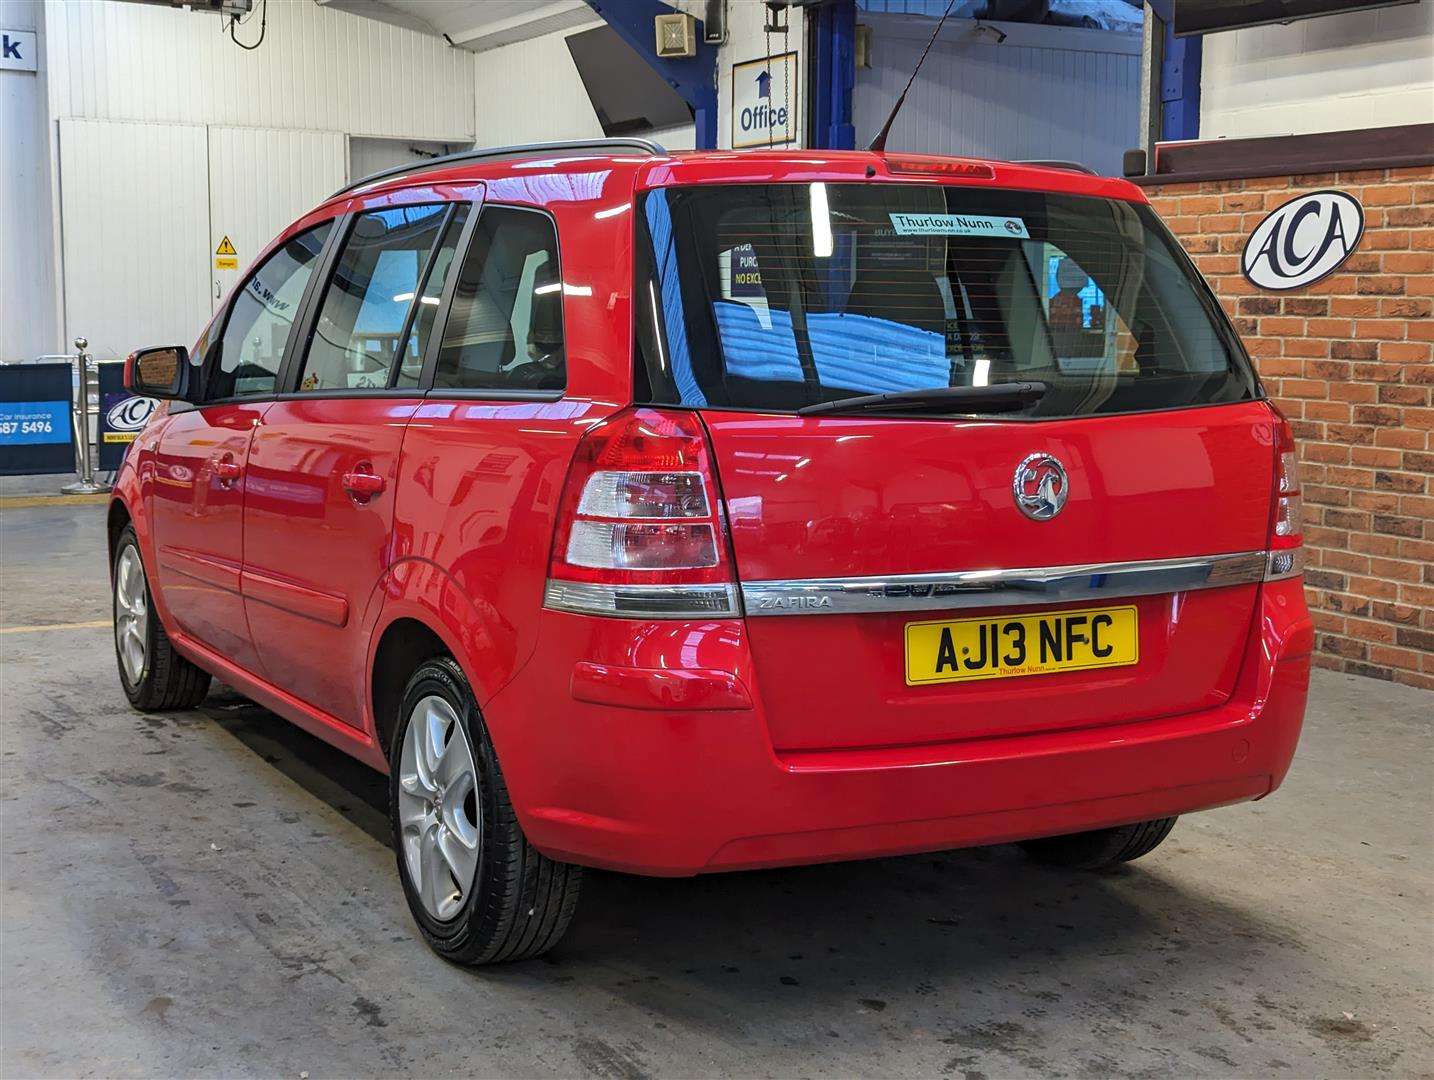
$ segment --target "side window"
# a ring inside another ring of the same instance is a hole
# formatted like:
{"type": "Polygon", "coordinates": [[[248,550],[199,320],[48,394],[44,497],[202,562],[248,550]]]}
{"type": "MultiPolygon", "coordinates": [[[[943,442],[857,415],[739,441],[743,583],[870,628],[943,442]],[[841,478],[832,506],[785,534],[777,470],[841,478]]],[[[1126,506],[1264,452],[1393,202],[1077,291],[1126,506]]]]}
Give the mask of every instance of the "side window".
{"type": "Polygon", "coordinates": [[[306,288],[333,225],[332,220],[295,237],[278,249],[249,277],[233,301],[221,341],[218,362],[210,376],[206,397],[212,399],[273,393],[287,345],[290,330],[306,288]]]}
{"type": "Polygon", "coordinates": [[[471,209],[470,203],[457,204],[438,248],[432,259],[425,283],[419,293],[417,310],[411,315],[411,328],[400,354],[398,371],[393,385],[400,388],[416,387],[419,383],[428,344],[452,261],[471,209]]]}
{"type": "Polygon", "coordinates": [[[562,320],[562,285],[555,228],[550,218],[540,212],[506,207],[484,207],[458,276],[440,347],[434,382],[434,389],[561,390],[567,385],[562,320]]]}
{"type": "Polygon", "coordinates": [[[448,204],[430,204],[367,212],[356,216],[323,295],[297,390],[306,391],[387,387],[399,340],[408,325],[408,313],[418,303],[419,279],[446,219],[448,204]]]}

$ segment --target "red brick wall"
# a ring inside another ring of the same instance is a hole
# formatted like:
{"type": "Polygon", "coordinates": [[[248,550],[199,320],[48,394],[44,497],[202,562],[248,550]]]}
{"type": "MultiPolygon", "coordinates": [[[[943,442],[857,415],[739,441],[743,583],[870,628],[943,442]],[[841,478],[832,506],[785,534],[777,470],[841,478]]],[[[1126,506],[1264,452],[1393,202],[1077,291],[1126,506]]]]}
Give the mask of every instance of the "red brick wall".
{"type": "Polygon", "coordinates": [[[1147,189],[1154,205],[1209,279],[1239,330],[1269,392],[1292,424],[1300,449],[1307,559],[1306,586],[1317,630],[1316,664],[1327,667],[1434,689],[1434,363],[1434,166],[1153,186],[1147,189]],[[1335,274],[1311,286],[1285,293],[1260,291],[1241,275],[1238,262],[1246,237],[1268,212],[1296,195],[1320,189],[1339,189],[1361,199],[1367,226],[1356,251],[1335,274]]]}

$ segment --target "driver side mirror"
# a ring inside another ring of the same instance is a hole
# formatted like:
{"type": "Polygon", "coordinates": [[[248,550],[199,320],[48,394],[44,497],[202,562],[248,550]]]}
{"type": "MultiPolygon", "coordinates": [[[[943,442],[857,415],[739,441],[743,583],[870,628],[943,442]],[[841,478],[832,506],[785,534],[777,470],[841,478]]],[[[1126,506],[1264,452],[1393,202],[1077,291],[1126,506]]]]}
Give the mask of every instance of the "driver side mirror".
{"type": "Polygon", "coordinates": [[[185,346],[171,346],[137,350],[125,360],[123,385],[131,394],[165,400],[186,400],[191,369],[188,351],[185,346]]]}

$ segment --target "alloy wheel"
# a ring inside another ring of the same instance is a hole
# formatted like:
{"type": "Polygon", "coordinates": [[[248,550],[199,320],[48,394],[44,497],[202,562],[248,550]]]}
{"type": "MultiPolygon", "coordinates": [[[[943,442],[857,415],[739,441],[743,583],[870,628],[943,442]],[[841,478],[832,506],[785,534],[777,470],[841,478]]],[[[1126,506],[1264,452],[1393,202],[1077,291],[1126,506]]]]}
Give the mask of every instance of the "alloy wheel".
{"type": "Polygon", "coordinates": [[[459,913],[475,884],[482,838],[481,819],[478,810],[478,780],[469,738],[452,705],[441,696],[431,695],[420,699],[413,707],[403,741],[399,765],[399,805],[400,841],[411,881],[427,913],[441,922],[459,913]]]}
{"type": "Polygon", "coordinates": [[[138,686],[144,676],[146,664],[146,648],[149,611],[144,571],[137,549],[130,543],[121,553],[115,573],[115,613],[114,627],[118,653],[130,686],[138,686]]]}

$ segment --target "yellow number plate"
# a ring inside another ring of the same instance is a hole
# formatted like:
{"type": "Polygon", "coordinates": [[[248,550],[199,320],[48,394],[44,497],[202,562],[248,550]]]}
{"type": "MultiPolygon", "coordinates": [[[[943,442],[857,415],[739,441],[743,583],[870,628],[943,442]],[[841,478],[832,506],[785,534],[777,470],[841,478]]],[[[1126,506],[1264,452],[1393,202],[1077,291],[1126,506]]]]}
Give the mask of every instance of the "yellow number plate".
{"type": "Polygon", "coordinates": [[[907,685],[1021,676],[1137,664],[1139,653],[1137,608],[1129,606],[908,624],[905,629],[905,664],[907,685]]]}

